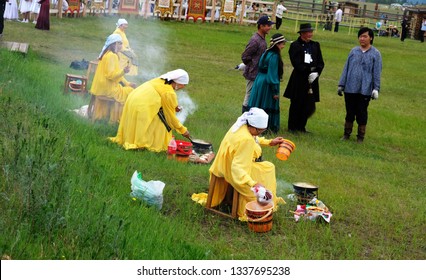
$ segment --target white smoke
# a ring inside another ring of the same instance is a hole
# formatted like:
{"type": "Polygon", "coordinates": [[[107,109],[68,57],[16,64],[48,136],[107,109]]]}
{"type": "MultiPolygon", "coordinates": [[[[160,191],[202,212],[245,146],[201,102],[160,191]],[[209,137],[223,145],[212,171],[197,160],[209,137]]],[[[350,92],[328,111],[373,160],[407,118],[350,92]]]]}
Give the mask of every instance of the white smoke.
{"type": "Polygon", "coordinates": [[[187,117],[195,112],[197,108],[197,106],[191,99],[186,91],[181,90],[177,93],[179,106],[183,107],[182,108],[180,112],[176,113],[176,115],[179,120],[183,125],[187,117]]]}

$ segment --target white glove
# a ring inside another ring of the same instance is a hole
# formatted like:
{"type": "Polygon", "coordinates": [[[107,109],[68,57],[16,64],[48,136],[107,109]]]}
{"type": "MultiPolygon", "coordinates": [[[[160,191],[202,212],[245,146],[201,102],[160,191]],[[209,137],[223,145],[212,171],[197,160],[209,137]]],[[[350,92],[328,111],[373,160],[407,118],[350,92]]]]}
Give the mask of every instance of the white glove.
{"type": "Polygon", "coordinates": [[[344,88],[342,86],[338,86],[337,94],[340,96],[344,96],[343,95],[344,88]]]}
{"type": "Polygon", "coordinates": [[[379,95],[378,91],[377,90],[373,90],[372,93],[371,98],[374,100],[378,99],[379,95]]]}
{"type": "Polygon", "coordinates": [[[315,80],[316,79],[317,79],[319,75],[318,72],[312,72],[310,75],[309,73],[308,80],[311,85],[315,80]]]}

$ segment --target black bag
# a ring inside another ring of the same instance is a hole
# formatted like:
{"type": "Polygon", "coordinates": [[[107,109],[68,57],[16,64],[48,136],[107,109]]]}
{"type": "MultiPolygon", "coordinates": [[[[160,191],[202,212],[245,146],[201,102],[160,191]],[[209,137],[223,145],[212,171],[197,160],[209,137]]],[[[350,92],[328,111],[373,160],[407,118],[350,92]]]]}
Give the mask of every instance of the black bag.
{"type": "Polygon", "coordinates": [[[78,61],[76,60],[71,62],[70,67],[71,68],[78,70],[81,70],[88,69],[89,62],[84,59],[82,61],[78,61]]]}

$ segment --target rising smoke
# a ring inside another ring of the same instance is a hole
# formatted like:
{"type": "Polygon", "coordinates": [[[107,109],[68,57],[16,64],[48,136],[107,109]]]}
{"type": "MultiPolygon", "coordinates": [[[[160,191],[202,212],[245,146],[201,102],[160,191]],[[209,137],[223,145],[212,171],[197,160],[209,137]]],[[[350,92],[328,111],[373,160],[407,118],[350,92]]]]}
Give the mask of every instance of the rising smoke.
{"type": "Polygon", "coordinates": [[[176,114],[177,117],[182,124],[185,122],[187,117],[195,112],[197,108],[197,106],[191,99],[186,91],[181,90],[177,93],[179,106],[181,106],[182,110],[176,114]]]}

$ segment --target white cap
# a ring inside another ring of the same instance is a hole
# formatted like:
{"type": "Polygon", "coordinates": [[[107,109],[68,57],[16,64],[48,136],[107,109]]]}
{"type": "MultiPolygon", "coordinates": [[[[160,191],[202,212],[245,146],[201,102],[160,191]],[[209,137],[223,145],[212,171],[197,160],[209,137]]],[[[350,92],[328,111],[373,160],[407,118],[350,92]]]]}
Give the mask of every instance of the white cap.
{"type": "Polygon", "coordinates": [[[189,76],[187,72],[185,70],[181,69],[176,69],[160,76],[160,78],[165,79],[169,81],[173,80],[176,83],[180,84],[185,85],[189,83],[189,76]]]}
{"type": "Polygon", "coordinates": [[[104,46],[100,54],[99,55],[100,58],[107,47],[108,48],[111,44],[118,42],[122,42],[122,39],[120,35],[116,34],[112,34],[108,36],[104,46]]]}
{"type": "Polygon", "coordinates": [[[263,129],[267,128],[268,124],[268,120],[269,116],[268,115],[264,110],[259,108],[254,107],[249,110],[249,111],[242,114],[233,125],[232,132],[236,132],[240,127],[247,123],[252,126],[259,129],[263,129]]]}
{"type": "Polygon", "coordinates": [[[122,18],[121,18],[117,21],[116,26],[119,27],[124,24],[128,24],[127,20],[122,18]]]}

